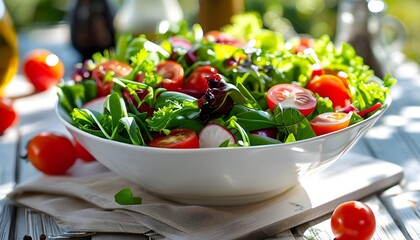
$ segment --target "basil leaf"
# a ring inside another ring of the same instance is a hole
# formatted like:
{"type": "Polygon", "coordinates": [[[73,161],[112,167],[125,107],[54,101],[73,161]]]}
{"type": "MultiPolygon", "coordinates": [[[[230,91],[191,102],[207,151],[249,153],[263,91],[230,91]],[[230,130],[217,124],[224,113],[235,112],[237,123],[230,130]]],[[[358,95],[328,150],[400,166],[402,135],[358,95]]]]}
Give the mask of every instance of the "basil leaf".
{"type": "Polygon", "coordinates": [[[139,197],[135,197],[133,194],[132,190],[129,188],[124,188],[115,194],[114,197],[115,202],[121,205],[137,205],[142,204],[142,199],[139,197]]]}
{"type": "Polygon", "coordinates": [[[280,133],[284,136],[283,142],[285,142],[289,135],[293,134],[296,140],[301,140],[309,138],[316,136],[310,125],[309,121],[295,108],[285,108],[281,109],[277,107],[275,109],[275,119],[278,124],[278,128],[280,133]]]}

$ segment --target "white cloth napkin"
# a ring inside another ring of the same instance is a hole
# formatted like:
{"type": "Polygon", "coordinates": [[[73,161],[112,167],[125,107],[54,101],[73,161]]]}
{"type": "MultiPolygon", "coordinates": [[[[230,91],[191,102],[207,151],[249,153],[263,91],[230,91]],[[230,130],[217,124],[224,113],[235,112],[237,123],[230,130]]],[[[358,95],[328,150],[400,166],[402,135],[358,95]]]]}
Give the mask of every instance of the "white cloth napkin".
{"type": "Polygon", "coordinates": [[[400,169],[394,169],[393,165],[380,161],[381,165],[375,165],[375,161],[365,157],[347,155],[322,173],[324,174],[312,176],[305,181],[307,184],[298,185],[287,192],[269,200],[253,204],[231,207],[215,207],[195,206],[179,204],[155,197],[138,186],[114,174],[98,163],[80,164],[74,169],[71,176],[41,176],[18,185],[8,197],[18,203],[53,216],[57,219],[57,223],[65,229],[101,232],[130,233],[145,233],[152,230],[169,239],[231,239],[248,236],[269,236],[297,225],[303,221],[310,220],[329,212],[336,206],[338,200],[344,200],[365,196],[380,187],[373,184],[396,174],[400,169]],[[114,194],[126,187],[132,188],[135,196],[140,196],[144,202],[140,205],[120,205],[114,202],[114,194]],[[386,169],[377,177],[358,175],[360,182],[356,181],[345,188],[333,187],[338,182],[345,180],[347,170],[349,174],[360,173],[364,169],[369,172],[378,167],[386,169]],[[385,174],[387,166],[389,175],[385,174]],[[365,188],[363,192],[357,191],[365,188]]]}

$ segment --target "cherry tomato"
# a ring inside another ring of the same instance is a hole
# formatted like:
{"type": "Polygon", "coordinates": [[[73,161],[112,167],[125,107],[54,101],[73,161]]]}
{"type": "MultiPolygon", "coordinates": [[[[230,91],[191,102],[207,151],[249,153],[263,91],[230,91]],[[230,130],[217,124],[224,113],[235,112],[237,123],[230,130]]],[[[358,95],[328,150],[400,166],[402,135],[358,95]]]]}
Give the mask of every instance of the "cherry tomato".
{"type": "Polygon", "coordinates": [[[240,39],[233,37],[227,34],[220,31],[214,30],[207,32],[203,37],[211,42],[212,42],[238,47],[242,47],[244,44],[244,42],[240,39]]]}
{"type": "Polygon", "coordinates": [[[155,138],[152,142],[150,142],[149,146],[153,147],[168,148],[198,148],[199,146],[199,140],[197,135],[193,130],[180,128],[179,129],[175,129],[171,131],[169,135],[155,138]]]}
{"type": "Polygon", "coordinates": [[[87,151],[75,138],[73,141],[73,142],[77,155],[78,158],[86,162],[91,162],[96,160],[94,156],[87,151]]]}
{"type": "Polygon", "coordinates": [[[66,173],[69,168],[74,164],[77,158],[76,150],[72,142],[69,138],[64,135],[58,133],[50,132],[41,132],[32,138],[29,143],[27,149],[27,156],[30,161],[37,169],[46,174],[51,175],[60,175],[66,173]]]}
{"type": "Polygon", "coordinates": [[[360,240],[370,240],[374,234],[376,227],[376,221],[375,216],[372,210],[364,203],[357,201],[350,201],[341,204],[335,209],[332,215],[331,220],[331,227],[334,234],[336,240],[351,240],[355,239],[360,240]]]}
{"type": "Polygon", "coordinates": [[[325,134],[339,130],[348,127],[348,126],[350,122],[351,116],[352,113],[336,112],[327,112],[322,114],[321,114],[314,117],[310,122],[310,124],[312,128],[317,136],[325,134]]]}
{"type": "Polygon", "coordinates": [[[334,75],[328,74],[323,75],[315,77],[309,81],[306,87],[308,89],[315,93],[319,94],[322,97],[327,97],[333,102],[333,107],[337,109],[342,108],[348,106],[351,102],[350,93],[345,82],[340,78],[334,75]]]}
{"type": "Polygon", "coordinates": [[[27,79],[34,87],[36,92],[40,92],[48,89],[59,82],[63,78],[64,72],[64,65],[58,56],[47,50],[41,49],[33,50],[28,54],[23,63],[23,72],[27,79]]]}
{"type": "Polygon", "coordinates": [[[179,63],[175,61],[168,60],[162,62],[158,65],[156,70],[156,74],[162,76],[162,83],[163,87],[170,91],[175,91],[181,88],[182,88],[184,79],[184,71],[183,67],[179,63]]]}
{"type": "Polygon", "coordinates": [[[347,89],[348,87],[348,74],[346,72],[338,70],[328,69],[328,68],[323,70],[324,72],[324,74],[328,74],[336,76],[341,79],[343,83],[346,87],[347,89]]]}
{"type": "Polygon", "coordinates": [[[325,72],[321,65],[319,64],[313,64],[311,67],[312,72],[311,76],[311,80],[312,79],[318,76],[325,74],[325,72]]]}
{"type": "Polygon", "coordinates": [[[313,48],[315,45],[315,40],[313,38],[309,37],[303,37],[298,39],[296,44],[293,49],[295,53],[304,52],[304,50],[308,49],[309,48],[313,48]]]}
{"type": "Polygon", "coordinates": [[[284,107],[293,107],[300,111],[304,116],[308,116],[315,108],[317,103],[316,99],[311,92],[299,86],[294,85],[290,84],[277,84],[270,88],[267,92],[267,96],[266,98],[269,108],[273,111],[275,107],[280,104],[284,107]]]}
{"type": "Polygon", "coordinates": [[[211,66],[207,65],[203,66],[200,66],[193,70],[193,71],[188,78],[183,88],[188,89],[197,90],[201,92],[206,92],[208,87],[208,85],[206,77],[210,75],[218,73],[217,69],[211,66]]]}
{"type": "Polygon", "coordinates": [[[93,69],[92,74],[93,79],[96,81],[97,85],[97,90],[98,97],[101,96],[105,96],[109,94],[110,93],[113,86],[113,82],[111,81],[104,81],[104,78],[107,73],[112,71],[112,75],[117,78],[121,78],[125,77],[131,73],[132,69],[130,65],[120,62],[116,60],[110,60],[100,64],[93,69]]]}
{"type": "Polygon", "coordinates": [[[18,118],[18,114],[14,111],[12,103],[12,101],[6,98],[1,98],[0,96],[0,135],[3,135],[6,130],[17,122],[18,118]]]}

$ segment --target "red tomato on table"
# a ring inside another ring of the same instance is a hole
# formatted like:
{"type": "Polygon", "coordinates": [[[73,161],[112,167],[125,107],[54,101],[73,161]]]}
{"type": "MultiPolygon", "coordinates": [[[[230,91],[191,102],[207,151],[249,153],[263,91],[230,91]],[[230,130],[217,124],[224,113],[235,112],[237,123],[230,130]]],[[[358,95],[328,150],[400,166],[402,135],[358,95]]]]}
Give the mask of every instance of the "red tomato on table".
{"type": "Polygon", "coordinates": [[[200,66],[193,70],[193,71],[188,78],[183,88],[188,89],[197,90],[201,92],[206,92],[208,87],[208,83],[206,77],[214,74],[219,73],[217,69],[211,66],[207,65],[203,66],[200,66]]]}
{"type": "Polygon", "coordinates": [[[32,50],[25,59],[23,63],[23,72],[27,79],[34,87],[37,92],[40,92],[46,90],[56,84],[60,82],[64,75],[64,65],[58,56],[47,50],[41,49],[32,50]]]}
{"type": "Polygon", "coordinates": [[[337,109],[342,108],[348,106],[351,102],[350,92],[347,86],[347,82],[345,82],[340,78],[334,75],[328,74],[317,76],[310,80],[307,85],[306,88],[310,90],[314,93],[316,93],[325,98],[327,97],[333,102],[333,107],[337,109]]]}
{"type": "Polygon", "coordinates": [[[94,156],[89,152],[88,152],[75,138],[73,142],[77,155],[78,158],[85,162],[91,162],[96,160],[94,156]]]}
{"type": "Polygon", "coordinates": [[[290,84],[277,84],[270,88],[267,92],[266,100],[269,108],[273,111],[276,105],[280,104],[284,107],[293,107],[300,111],[304,116],[308,116],[315,108],[317,103],[316,98],[312,94],[312,93],[302,87],[290,84]]]}
{"type": "Polygon", "coordinates": [[[168,60],[162,62],[158,64],[156,71],[156,74],[161,76],[163,79],[162,78],[162,83],[163,87],[167,89],[169,91],[175,91],[183,87],[184,81],[184,71],[183,67],[179,63],[175,61],[168,60]]]}
{"type": "Polygon", "coordinates": [[[3,135],[6,130],[17,122],[18,118],[18,114],[14,111],[12,103],[12,101],[6,98],[1,98],[0,96],[0,136],[3,135]]]}
{"type": "Polygon", "coordinates": [[[42,172],[49,175],[60,175],[66,173],[69,168],[74,164],[77,158],[76,151],[71,140],[64,135],[58,133],[50,132],[41,132],[32,138],[29,142],[27,149],[27,157],[34,166],[35,167],[42,172]]]}
{"type": "Polygon", "coordinates": [[[116,60],[109,60],[96,66],[92,71],[92,76],[95,81],[96,81],[97,85],[97,90],[98,97],[107,95],[110,93],[113,86],[113,82],[111,81],[104,81],[104,78],[107,73],[112,71],[113,77],[117,78],[121,78],[125,77],[131,73],[132,69],[130,65],[120,62],[116,60]]]}
{"type": "Polygon", "coordinates": [[[325,134],[339,130],[348,127],[350,122],[351,116],[351,111],[350,113],[338,112],[328,112],[315,116],[310,122],[310,124],[317,136],[325,134]]]}
{"type": "Polygon", "coordinates": [[[336,240],[370,240],[375,233],[376,225],[376,221],[375,216],[372,210],[364,203],[357,201],[350,201],[341,204],[335,209],[332,215],[331,220],[331,227],[334,234],[336,240]]]}
{"type": "Polygon", "coordinates": [[[176,129],[173,129],[170,133],[169,135],[155,138],[152,142],[150,142],[149,146],[153,147],[168,148],[198,148],[199,146],[199,140],[197,135],[193,130],[187,129],[180,128],[176,129]]]}

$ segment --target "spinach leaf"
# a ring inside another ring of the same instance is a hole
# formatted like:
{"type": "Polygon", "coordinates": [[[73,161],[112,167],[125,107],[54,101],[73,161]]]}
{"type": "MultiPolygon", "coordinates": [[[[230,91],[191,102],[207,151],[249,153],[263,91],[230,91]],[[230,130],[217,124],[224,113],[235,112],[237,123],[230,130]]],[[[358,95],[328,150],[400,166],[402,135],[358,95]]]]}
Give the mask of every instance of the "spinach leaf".
{"type": "Polygon", "coordinates": [[[284,138],[279,140],[285,143],[288,138],[290,134],[293,134],[296,140],[301,140],[310,138],[316,136],[310,125],[310,124],[306,117],[301,114],[297,109],[293,108],[285,108],[281,109],[276,106],[274,114],[276,115],[274,116],[276,123],[277,121],[279,131],[281,136],[284,138]]]}

